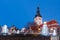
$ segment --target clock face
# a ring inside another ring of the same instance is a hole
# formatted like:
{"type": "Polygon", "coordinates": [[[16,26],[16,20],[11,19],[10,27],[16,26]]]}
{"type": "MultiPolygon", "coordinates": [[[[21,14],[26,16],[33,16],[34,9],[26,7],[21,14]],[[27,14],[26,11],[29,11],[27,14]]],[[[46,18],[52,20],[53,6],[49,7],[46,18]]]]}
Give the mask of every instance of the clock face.
{"type": "Polygon", "coordinates": [[[35,23],[39,25],[42,23],[42,18],[40,17],[36,17],[34,20],[35,23]]]}

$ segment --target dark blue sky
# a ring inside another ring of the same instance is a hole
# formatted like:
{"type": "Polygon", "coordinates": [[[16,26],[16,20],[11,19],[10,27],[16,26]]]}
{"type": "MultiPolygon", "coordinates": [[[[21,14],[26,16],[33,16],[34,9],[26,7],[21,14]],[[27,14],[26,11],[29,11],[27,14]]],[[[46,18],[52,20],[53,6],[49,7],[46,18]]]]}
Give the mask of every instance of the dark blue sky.
{"type": "Polygon", "coordinates": [[[60,0],[0,0],[0,24],[1,26],[5,24],[7,24],[9,27],[14,24],[17,28],[21,28],[25,26],[27,22],[32,22],[34,19],[34,17],[36,13],[36,9],[39,4],[40,10],[42,12],[40,12],[43,17],[43,21],[49,21],[54,19],[58,21],[60,24],[60,0]]]}

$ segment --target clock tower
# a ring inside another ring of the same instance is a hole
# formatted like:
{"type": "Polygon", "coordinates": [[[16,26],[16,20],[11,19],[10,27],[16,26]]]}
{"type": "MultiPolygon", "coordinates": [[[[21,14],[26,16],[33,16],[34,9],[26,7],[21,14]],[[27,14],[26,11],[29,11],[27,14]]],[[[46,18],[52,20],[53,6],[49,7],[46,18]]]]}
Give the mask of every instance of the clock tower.
{"type": "Polygon", "coordinates": [[[42,24],[42,16],[41,16],[39,7],[37,7],[37,12],[34,19],[34,23],[38,25],[42,24]]]}

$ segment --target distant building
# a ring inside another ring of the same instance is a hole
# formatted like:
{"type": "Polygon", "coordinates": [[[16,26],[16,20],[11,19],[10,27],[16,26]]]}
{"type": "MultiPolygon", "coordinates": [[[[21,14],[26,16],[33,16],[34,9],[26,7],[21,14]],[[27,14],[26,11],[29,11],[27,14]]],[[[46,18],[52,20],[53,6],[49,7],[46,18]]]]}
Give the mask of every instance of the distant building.
{"type": "MultiPolygon", "coordinates": [[[[40,33],[42,29],[43,25],[42,21],[43,23],[42,18],[42,17],[40,13],[39,7],[37,7],[37,12],[34,19],[34,25],[31,25],[30,27],[30,31],[33,31],[35,33],[40,33]]],[[[54,30],[56,30],[58,34],[58,29],[60,29],[58,22],[56,20],[52,20],[46,23],[49,30],[49,34],[52,34],[54,30]]]]}
{"type": "Polygon", "coordinates": [[[10,33],[12,34],[16,34],[17,29],[16,28],[14,24],[10,29],[9,32],[10,33]]]}
{"type": "Polygon", "coordinates": [[[7,25],[4,25],[2,28],[1,34],[2,33],[8,33],[9,29],[8,29],[7,25]]]}
{"type": "Polygon", "coordinates": [[[34,23],[36,23],[38,25],[42,24],[42,16],[41,16],[39,7],[37,7],[37,12],[34,19],[34,23]]]}

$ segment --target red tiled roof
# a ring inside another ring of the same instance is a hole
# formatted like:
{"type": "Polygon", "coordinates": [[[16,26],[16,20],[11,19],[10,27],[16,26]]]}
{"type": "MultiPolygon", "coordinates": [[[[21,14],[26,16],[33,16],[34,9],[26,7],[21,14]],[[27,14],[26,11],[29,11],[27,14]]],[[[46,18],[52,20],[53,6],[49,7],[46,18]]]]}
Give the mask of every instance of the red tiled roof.
{"type": "MultiPolygon", "coordinates": [[[[47,23],[48,28],[54,27],[58,27],[59,26],[57,21],[56,20],[52,20],[48,22],[47,23]]],[[[32,29],[36,29],[36,27],[32,26],[31,27],[32,29]]],[[[42,27],[44,25],[42,24],[39,26],[42,27]]]]}
{"type": "Polygon", "coordinates": [[[47,25],[57,23],[57,21],[56,20],[52,20],[48,22],[47,21],[47,25]]]}
{"type": "MultiPolygon", "coordinates": [[[[58,26],[58,22],[56,20],[52,20],[48,22],[47,21],[47,25],[50,29],[50,27],[57,27],[58,26]]],[[[42,27],[44,25],[42,24],[39,26],[42,27]]]]}

